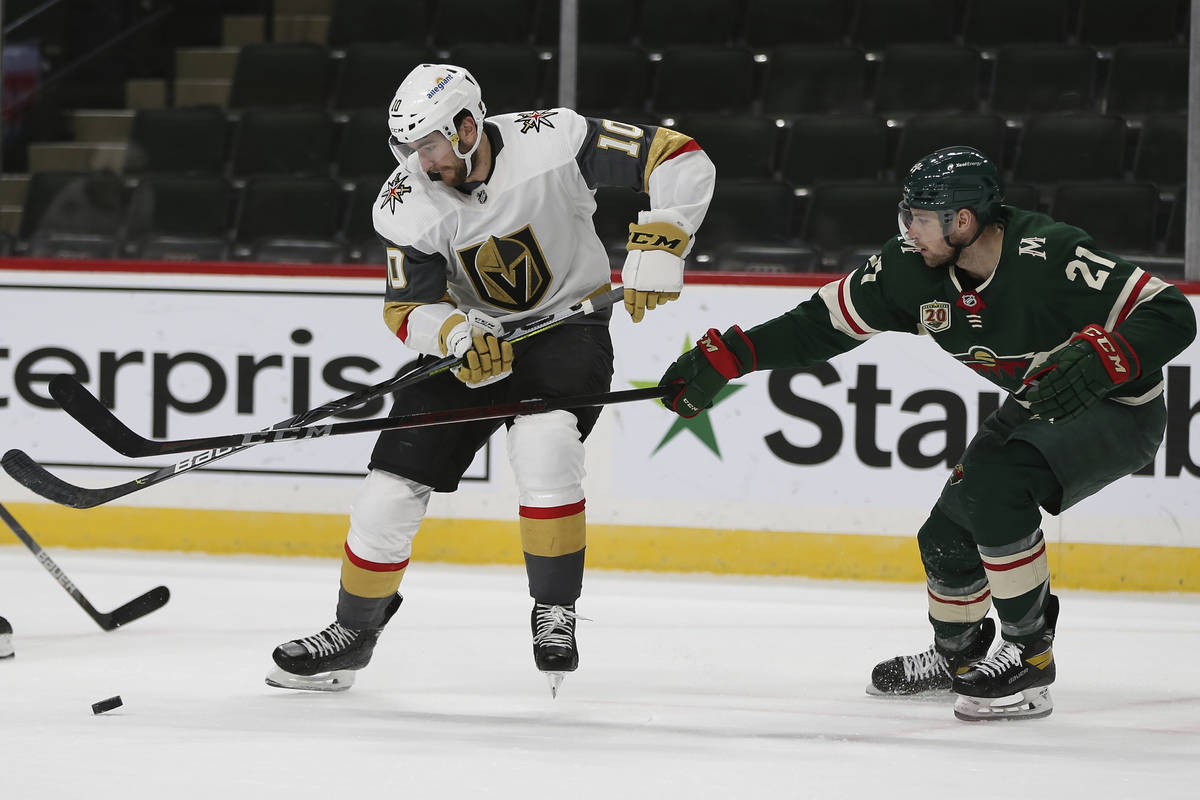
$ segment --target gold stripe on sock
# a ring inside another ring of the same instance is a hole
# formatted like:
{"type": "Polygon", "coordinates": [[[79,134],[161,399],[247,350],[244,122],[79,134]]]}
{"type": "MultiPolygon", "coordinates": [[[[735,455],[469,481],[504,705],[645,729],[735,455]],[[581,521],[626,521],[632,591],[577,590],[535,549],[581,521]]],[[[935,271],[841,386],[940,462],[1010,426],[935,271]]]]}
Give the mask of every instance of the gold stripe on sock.
{"type": "Polygon", "coordinates": [[[406,568],[389,571],[376,571],[365,569],[354,564],[344,552],[343,555],[341,577],[342,586],[351,594],[361,597],[374,598],[387,597],[396,593],[401,583],[406,568]]]}

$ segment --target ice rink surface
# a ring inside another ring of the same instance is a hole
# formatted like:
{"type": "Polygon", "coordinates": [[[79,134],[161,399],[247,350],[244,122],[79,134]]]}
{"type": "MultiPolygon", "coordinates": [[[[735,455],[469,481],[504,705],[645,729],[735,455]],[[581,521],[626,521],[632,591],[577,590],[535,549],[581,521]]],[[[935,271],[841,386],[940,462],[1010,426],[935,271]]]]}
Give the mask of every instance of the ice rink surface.
{"type": "Polygon", "coordinates": [[[372,663],[345,694],[312,694],[271,689],[262,683],[276,643],[320,630],[334,618],[337,561],[56,550],[50,554],[98,608],[106,612],[162,582],[173,591],[168,606],[111,634],[101,631],[20,545],[0,547],[0,613],[13,623],[16,658],[0,662],[0,799],[347,798],[570,800],[586,798],[880,798],[1200,798],[1200,597],[1062,592],[1054,714],[1046,720],[971,724],[954,720],[950,703],[871,699],[863,691],[874,662],[929,643],[923,586],[604,572],[589,572],[579,609],[581,664],[554,701],[531,659],[528,596],[522,568],[414,564],[403,581],[406,601],[382,638],[372,663]],[[91,703],[116,694],[124,707],[93,717],[91,703]]]}

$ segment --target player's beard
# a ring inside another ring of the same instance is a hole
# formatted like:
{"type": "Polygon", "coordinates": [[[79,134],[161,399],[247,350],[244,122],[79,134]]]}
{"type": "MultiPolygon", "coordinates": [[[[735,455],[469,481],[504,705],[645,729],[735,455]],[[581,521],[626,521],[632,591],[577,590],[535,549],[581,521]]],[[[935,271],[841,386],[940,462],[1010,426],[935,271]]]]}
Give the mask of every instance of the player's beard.
{"type": "Polygon", "coordinates": [[[456,159],[452,167],[452,176],[448,179],[444,177],[442,171],[429,171],[427,174],[431,181],[444,181],[448,186],[456,188],[463,185],[466,181],[467,173],[465,160],[461,159],[456,159]]]}

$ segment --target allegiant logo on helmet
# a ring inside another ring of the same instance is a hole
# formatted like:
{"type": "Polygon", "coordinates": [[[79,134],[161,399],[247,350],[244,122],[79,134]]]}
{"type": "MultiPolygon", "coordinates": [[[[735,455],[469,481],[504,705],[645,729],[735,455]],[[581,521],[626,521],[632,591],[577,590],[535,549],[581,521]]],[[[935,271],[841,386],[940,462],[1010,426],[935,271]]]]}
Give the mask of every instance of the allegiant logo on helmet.
{"type": "Polygon", "coordinates": [[[444,89],[453,79],[454,75],[448,75],[438,79],[433,88],[426,95],[426,99],[432,99],[436,94],[444,89]]]}

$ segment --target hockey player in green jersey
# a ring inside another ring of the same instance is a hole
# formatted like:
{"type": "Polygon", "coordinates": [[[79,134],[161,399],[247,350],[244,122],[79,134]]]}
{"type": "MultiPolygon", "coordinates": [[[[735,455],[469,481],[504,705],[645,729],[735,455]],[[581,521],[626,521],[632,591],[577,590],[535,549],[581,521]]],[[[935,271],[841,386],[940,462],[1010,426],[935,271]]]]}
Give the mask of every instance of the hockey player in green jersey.
{"type": "Polygon", "coordinates": [[[665,371],[661,383],[676,387],[663,403],[686,418],[706,409],[727,381],[754,370],[807,367],[847,351],[886,330],[929,336],[954,358],[1009,393],[1001,407],[984,421],[949,477],[917,538],[926,575],[934,644],[919,654],[890,659],[875,666],[868,692],[887,696],[955,692],[955,714],[966,721],[1046,717],[1054,708],[1047,688],[1056,678],[1052,647],[1059,605],[1051,590],[1040,509],[1056,514],[1152,461],[1166,424],[1162,368],[1195,338],[1195,314],[1180,290],[1099,247],[1086,232],[1037,213],[1004,205],[1003,182],[986,155],[967,147],[949,147],[918,160],[904,179],[899,214],[901,233],[850,275],[828,284],[797,308],[749,329],[712,330],[665,371]],[[986,615],[994,604],[1002,641],[991,651],[996,626],[986,615]]]}

